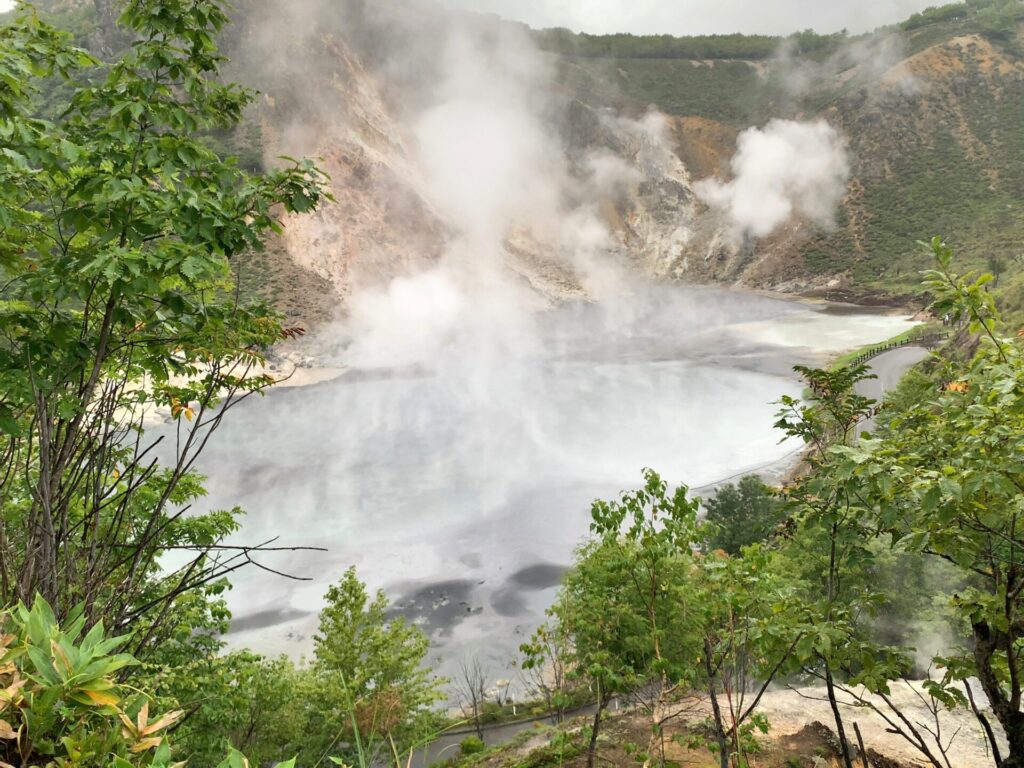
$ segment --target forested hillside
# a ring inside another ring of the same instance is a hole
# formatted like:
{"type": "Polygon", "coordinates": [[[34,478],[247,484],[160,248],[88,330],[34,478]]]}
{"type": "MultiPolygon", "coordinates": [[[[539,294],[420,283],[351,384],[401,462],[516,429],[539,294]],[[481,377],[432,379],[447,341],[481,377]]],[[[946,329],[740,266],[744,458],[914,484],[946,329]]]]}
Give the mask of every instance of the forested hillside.
{"type": "Polygon", "coordinates": [[[561,56],[560,80],[586,101],[642,110],[650,104],[677,118],[676,135],[680,154],[697,173],[728,173],[727,161],[736,132],[774,117],[822,117],[841,128],[850,146],[854,174],[834,231],[804,235],[791,232],[760,246],[773,254],[742,277],[753,284],[796,288],[821,276],[839,276],[856,297],[878,289],[898,294],[915,293],[920,269],[926,267],[914,242],[935,232],[948,233],[969,263],[999,273],[1009,310],[1024,310],[1024,256],[1019,245],[1024,235],[1024,10],[1018,2],[982,2],[940,6],[867,36],[800,34],[788,39],[735,36],[692,38],[575,35],[557,30],[537,33],[539,44],[561,56]]]}
{"type": "MultiPolygon", "coordinates": [[[[823,119],[840,129],[848,145],[853,174],[833,228],[808,227],[803,221],[738,249],[720,243],[707,220],[694,225],[699,236],[681,247],[668,229],[642,232],[633,219],[664,220],[691,203],[671,172],[614,214],[606,220],[632,258],[656,274],[694,282],[738,283],[783,291],[874,301],[919,294],[919,271],[926,266],[915,241],[945,232],[969,265],[994,271],[1007,313],[1024,311],[1024,256],[1019,247],[1024,225],[1024,11],[1019,0],[974,0],[930,9],[899,24],[864,35],[798,33],[786,38],[727,34],[692,38],[584,35],[556,29],[531,32],[536,45],[555,57],[556,87],[577,104],[562,129],[569,147],[614,146],[616,152],[635,152],[599,125],[606,108],[639,118],[652,106],[669,118],[674,147],[690,179],[728,175],[738,132],[776,118],[823,119]]],[[[364,128],[322,140],[318,151],[351,158],[328,170],[349,180],[334,190],[343,197],[334,218],[390,222],[387,228],[345,235],[364,255],[334,254],[313,264],[301,247],[277,244],[255,262],[243,279],[248,289],[276,297],[298,320],[329,316],[331,285],[344,296],[353,259],[372,258],[378,270],[403,258],[401,243],[381,244],[403,227],[422,255],[436,252],[445,227],[420,199],[406,166],[404,138],[381,138],[403,135],[402,114],[418,97],[410,74],[388,62],[386,35],[350,0],[319,19],[315,30],[289,30],[278,43],[293,54],[271,69],[251,43],[274,4],[248,0],[236,4],[235,23],[225,33],[230,75],[267,94],[238,130],[209,135],[214,146],[258,168],[266,153],[280,153],[278,137],[300,118],[311,133],[327,113],[376,114],[364,128]],[[381,199],[381,187],[402,198],[406,217],[387,219],[393,201],[381,199]],[[299,294],[316,297],[314,310],[301,310],[299,294]],[[322,48],[316,65],[309,65],[310,45],[322,48]],[[352,107],[373,92],[374,103],[352,107]],[[316,87],[295,83],[304,74],[316,87]],[[368,184],[378,192],[354,193],[368,184]]],[[[92,49],[108,49],[118,44],[108,1],[50,0],[41,4],[92,49]]],[[[517,268],[531,270],[531,282],[563,282],[567,278],[534,275],[540,253],[530,252],[517,268]]],[[[522,254],[525,246],[514,244],[509,253],[522,254]]],[[[696,221],[697,211],[679,215],[696,221]]]]}

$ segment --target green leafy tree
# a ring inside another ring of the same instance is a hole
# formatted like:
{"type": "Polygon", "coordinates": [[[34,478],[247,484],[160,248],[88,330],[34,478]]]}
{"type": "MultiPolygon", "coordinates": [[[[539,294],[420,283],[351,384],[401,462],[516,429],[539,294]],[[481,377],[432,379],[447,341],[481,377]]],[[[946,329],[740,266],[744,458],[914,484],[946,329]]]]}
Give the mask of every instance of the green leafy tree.
{"type": "Polygon", "coordinates": [[[692,577],[696,587],[697,623],[700,628],[703,649],[696,661],[703,666],[703,681],[712,710],[712,744],[719,757],[721,768],[729,768],[736,760],[741,765],[747,764],[747,754],[756,748],[755,732],[767,733],[768,721],[756,711],[762,697],[788,662],[800,637],[790,624],[784,605],[791,597],[791,588],[772,565],[770,553],[751,547],[746,550],[743,557],[730,557],[718,552],[696,558],[692,577]]]}
{"type": "Polygon", "coordinates": [[[277,228],[276,211],[310,211],[322,197],[321,177],[308,162],[289,162],[265,176],[250,175],[192,138],[200,131],[236,125],[252,94],[216,79],[221,61],[214,39],[227,20],[221,1],[125,0],[119,20],[131,44],[121,58],[101,64],[38,19],[27,6],[0,32],[0,390],[0,602],[43,596],[61,618],[80,602],[91,619],[136,629],[134,651],[142,655],[157,645],[177,597],[217,580],[251,560],[253,549],[222,549],[221,541],[236,528],[236,510],[192,518],[183,513],[203,489],[192,469],[198,454],[233,404],[273,382],[259,371],[264,350],[287,334],[269,307],[239,304],[232,286],[232,265],[277,228]],[[144,435],[144,415],[156,407],[168,407],[177,428],[156,462],[158,439],[144,435]],[[69,97],[42,113],[37,84],[49,76],[60,78],[69,97]],[[158,556],[170,549],[184,555],[185,564],[169,573],[158,568],[158,556]]]}
{"type": "Polygon", "coordinates": [[[856,479],[842,459],[842,452],[854,441],[857,425],[868,418],[875,402],[858,394],[854,385],[870,375],[863,364],[831,370],[798,367],[809,393],[806,400],[784,396],[776,425],[788,435],[801,438],[810,448],[808,459],[812,470],[784,492],[788,509],[797,529],[785,552],[782,567],[800,583],[799,597],[792,601],[793,623],[801,635],[793,653],[804,672],[823,681],[836,728],[844,768],[853,768],[854,753],[840,707],[837,691],[844,678],[877,690],[904,671],[905,662],[898,653],[872,643],[865,619],[876,612],[884,599],[871,580],[874,549],[866,505],[856,479]]]}
{"type": "Polygon", "coordinates": [[[528,677],[528,684],[533,693],[545,701],[548,710],[556,724],[563,722],[566,710],[573,701],[571,658],[571,642],[562,625],[556,622],[546,622],[534,631],[529,642],[522,644],[519,651],[523,654],[522,668],[528,677]]]}
{"type": "Polygon", "coordinates": [[[645,470],[645,486],[612,502],[596,501],[592,508],[591,539],[578,550],[574,566],[568,571],[556,603],[549,612],[555,623],[522,647],[531,665],[550,664],[548,646],[554,643],[568,680],[585,680],[598,697],[587,761],[592,763],[604,707],[614,694],[644,692],[651,719],[651,739],[642,755],[645,763],[664,762],[664,734],[666,722],[679,715],[676,698],[705,692],[711,705],[710,742],[702,737],[691,741],[710,745],[726,768],[756,748],[754,733],[767,729],[767,722],[755,711],[766,689],[786,665],[799,638],[782,606],[790,596],[781,571],[771,567],[773,555],[754,546],[740,559],[723,553],[699,554],[698,544],[707,537],[696,518],[699,501],[690,499],[684,486],[671,492],[656,472],[645,470]]]}
{"type": "Polygon", "coordinates": [[[743,547],[763,541],[773,534],[784,519],[784,512],[779,500],[757,475],[747,475],[736,484],[729,483],[718,489],[714,496],[703,502],[709,524],[706,544],[709,549],[720,549],[732,555],[738,555],[743,547]]]}
{"type": "MultiPolygon", "coordinates": [[[[937,267],[925,275],[936,298],[935,310],[967,319],[971,331],[983,337],[986,343],[966,366],[949,363],[943,374],[944,386],[892,419],[888,432],[852,457],[866,489],[877,502],[879,524],[902,548],[940,558],[958,567],[970,580],[952,596],[952,605],[971,631],[971,641],[963,654],[940,660],[947,668],[946,682],[963,681],[971,694],[969,678],[976,676],[1009,743],[1009,754],[1002,756],[991,726],[970,697],[970,703],[988,735],[998,766],[1015,768],[1024,765],[1024,585],[1024,530],[1024,467],[1024,360],[1020,339],[1003,338],[997,308],[987,288],[992,275],[960,276],[952,271],[953,252],[937,237],[930,245],[937,267]]],[[[933,686],[940,693],[951,689],[933,686]]]]}
{"type": "Polygon", "coordinates": [[[388,601],[382,590],[372,596],[351,567],[339,582],[328,590],[315,641],[315,657],[303,683],[316,692],[306,700],[316,705],[307,710],[307,723],[300,737],[302,752],[314,761],[324,756],[341,753],[340,743],[358,743],[360,754],[371,760],[382,751],[403,752],[436,730],[438,717],[431,707],[443,698],[440,688],[442,682],[423,666],[430,642],[419,628],[387,615],[388,601]]]}
{"type": "Polygon", "coordinates": [[[968,0],[966,4],[970,12],[970,16],[983,34],[994,40],[1002,42],[1013,40],[1016,34],[1019,21],[1024,18],[1024,4],[1017,0],[968,0]]]}
{"type": "Polygon", "coordinates": [[[309,766],[341,755],[349,765],[370,764],[389,755],[397,761],[440,730],[442,717],[433,707],[441,698],[440,683],[424,665],[429,641],[418,628],[388,617],[387,600],[381,592],[371,596],[351,568],[328,592],[311,663],[295,664],[286,658],[267,659],[246,650],[225,653],[220,636],[228,628],[226,611],[215,596],[189,595],[190,611],[175,610],[176,629],[146,663],[147,678],[162,700],[180,707],[185,713],[175,732],[176,743],[198,764],[212,765],[228,744],[256,764],[274,763],[293,755],[309,766]]]}
{"type": "Polygon", "coordinates": [[[636,610],[624,588],[615,560],[615,553],[592,541],[577,550],[574,566],[567,572],[555,603],[548,612],[567,641],[566,656],[568,680],[577,684],[587,685],[596,698],[596,709],[591,727],[586,766],[593,768],[604,711],[614,696],[634,690],[646,679],[649,657],[633,638],[637,628],[636,610]]]}
{"type": "Polygon", "coordinates": [[[307,671],[299,669],[287,658],[268,659],[246,650],[219,652],[173,663],[146,664],[146,681],[162,702],[179,707],[184,713],[175,730],[175,743],[196,765],[215,765],[228,745],[245,755],[256,765],[275,763],[298,751],[296,734],[302,733],[306,722],[302,680],[307,671]]]}
{"type": "Polygon", "coordinates": [[[912,15],[899,26],[905,31],[911,31],[927,25],[954,20],[966,19],[968,15],[968,6],[964,3],[959,2],[933,7],[912,15]]]}
{"type": "MultiPolygon", "coordinates": [[[[944,680],[926,679],[923,700],[931,711],[932,725],[908,716],[892,698],[891,683],[907,680],[912,665],[907,650],[890,647],[878,641],[872,623],[887,597],[879,588],[879,575],[886,566],[880,545],[891,545],[897,553],[939,552],[935,539],[950,543],[940,553],[962,568],[971,558],[969,547],[948,537],[960,527],[936,516],[936,506],[942,498],[954,498],[962,487],[961,467],[976,462],[987,467],[999,456],[982,444],[970,445],[967,417],[926,395],[919,379],[911,384],[917,398],[901,397],[906,411],[888,416],[880,440],[865,436],[854,442],[857,424],[873,413],[871,402],[856,394],[855,384],[867,374],[863,366],[835,371],[803,370],[811,394],[805,404],[786,397],[778,426],[810,443],[812,471],[785,492],[797,527],[779,562],[798,582],[803,598],[792,602],[800,635],[794,654],[804,672],[823,681],[836,724],[844,764],[851,768],[853,756],[836,692],[877,714],[936,768],[950,768],[949,739],[942,736],[939,712],[966,703],[965,696],[950,683],[972,674],[954,660],[939,660],[949,670],[944,680]],[[951,438],[946,454],[928,453],[928,446],[951,438]]],[[[990,275],[972,281],[960,279],[949,271],[952,255],[938,239],[932,243],[940,268],[926,275],[928,284],[937,297],[936,312],[970,316],[972,330],[989,338],[993,356],[1006,367],[1013,351],[996,337],[997,312],[986,288],[990,275]]],[[[1012,528],[979,532],[973,555],[980,562],[1000,546],[1000,534],[1012,537],[1013,515],[1005,497],[994,520],[1012,528]]],[[[1014,454],[1021,431],[1007,423],[995,442],[1014,454]]],[[[969,391],[969,385],[953,376],[945,389],[960,394],[969,391]]],[[[999,602],[999,580],[1012,575],[1004,572],[994,574],[992,606],[999,602]]],[[[977,502],[963,500],[965,515],[977,511],[977,502]]],[[[1015,386],[1005,378],[999,391],[1012,392],[1015,386]]],[[[986,672],[979,658],[975,671],[981,678],[986,672]]],[[[958,594],[978,595],[978,589],[967,587],[958,594]]],[[[970,415],[977,420],[983,412],[974,406],[970,415]]],[[[972,572],[972,580],[984,569],[980,564],[972,572]]],[[[1012,700],[1012,692],[1002,691],[1007,701],[1012,700]]],[[[976,633],[975,649],[983,647],[976,633]]],[[[970,529],[969,517],[959,522],[970,529]]]]}
{"type": "Polygon", "coordinates": [[[680,486],[670,495],[666,484],[653,470],[645,470],[645,485],[641,490],[623,494],[618,502],[596,501],[591,512],[591,532],[601,544],[628,606],[634,611],[631,621],[635,633],[626,639],[634,644],[646,666],[636,667],[655,687],[650,707],[652,732],[645,759],[645,768],[657,756],[664,762],[663,725],[672,715],[666,706],[673,695],[691,686],[694,679],[693,659],[699,654],[699,641],[693,629],[696,607],[688,572],[697,540],[697,513],[699,501],[688,499],[686,487],[680,486]]]}
{"type": "Polygon", "coordinates": [[[652,723],[652,733],[644,764],[663,757],[663,725],[671,715],[666,705],[674,694],[689,687],[694,675],[693,659],[699,657],[700,643],[692,621],[696,611],[690,600],[692,586],[687,574],[697,533],[697,501],[689,500],[685,486],[670,494],[666,483],[653,471],[645,470],[645,486],[634,492],[623,493],[619,501],[596,501],[591,510],[593,540],[580,550],[552,612],[572,645],[570,667],[575,675],[585,675],[597,692],[598,702],[588,755],[588,766],[593,764],[602,711],[614,693],[637,689],[646,683],[654,691],[648,705],[652,723]]]}

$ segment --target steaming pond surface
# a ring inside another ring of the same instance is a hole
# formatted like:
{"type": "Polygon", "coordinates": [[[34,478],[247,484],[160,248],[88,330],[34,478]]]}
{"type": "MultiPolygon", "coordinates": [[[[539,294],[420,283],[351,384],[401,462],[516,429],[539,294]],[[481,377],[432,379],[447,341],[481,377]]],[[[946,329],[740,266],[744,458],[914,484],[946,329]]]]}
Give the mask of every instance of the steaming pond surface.
{"type": "Polygon", "coordinates": [[[463,655],[476,653],[496,677],[511,677],[518,646],[541,620],[576,545],[587,534],[590,501],[639,486],[643,466],[657,469],[670,484],[684,483],[698,489],[754,469],[771,476],[785,468],[797,447],[773,430],[774,400],[801,392],[791,365],[822,362],[827,354],[889,338],[911,326],[909,318],[813,306],[719,290],[667,289],[602,305],[572,305],[533,318],[528,327],[529,343],[516,343],[514,352],[457,339],[431,366],[398,370],[352,370],[338,379],[309,387],[279,390],[233,409],[201,460],[209,479],[208,508],[240,506],[247,511],[240,539],[250,543],[280,536],[278,544],[326,546],[328,553],[283,553],[261,559],[269,567],[314,579],[297,583],[251,568],[236,574],[229,602],[236,618],[228,641],[269,653],[308,654],[323,593],[352,564],[371,588],[385,588],[397,611],[422,624],[433,640],[431,661],[449,676],[463,655]]]}

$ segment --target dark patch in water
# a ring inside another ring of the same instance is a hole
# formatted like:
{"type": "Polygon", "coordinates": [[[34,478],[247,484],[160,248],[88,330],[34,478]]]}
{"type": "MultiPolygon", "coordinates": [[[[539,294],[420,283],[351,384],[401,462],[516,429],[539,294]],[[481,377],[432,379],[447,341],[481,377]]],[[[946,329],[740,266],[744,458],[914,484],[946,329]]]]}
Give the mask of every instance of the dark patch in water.
{"type": "Polygon", "coordinates": [[[470,568],[477,569],[481,568],[483,561],[481,555],[475,552],[468,553],[465,553],[459,556],[459,562],[470,568]]]}
{"type": "Polygon", "coordinates": [[[453,629],[469,616],[481,610],[476,594],[475,583],[469,580],[452,580],[430,584],[416,588],[413,592],[396,599],[388,612],[388,618],[403,617],[408,621],[420,625],[428,635],[450,636],[453,629]]]}
{"type": "Polygon", "coordinates": [[[491,598],[490,602],[491,606],[498,615],[504,617],[516,617],[522,615],[526,609],[526,605],[519,591],[508,587],[504,587],[495,591],[491,598]]]}
{"type": "Polygon", "coordinates": [[[525,590],[536,591],[560,585],[567,567],[552,563],[539,563],[519,569],[509,577],[508,583],[525,590]]]}

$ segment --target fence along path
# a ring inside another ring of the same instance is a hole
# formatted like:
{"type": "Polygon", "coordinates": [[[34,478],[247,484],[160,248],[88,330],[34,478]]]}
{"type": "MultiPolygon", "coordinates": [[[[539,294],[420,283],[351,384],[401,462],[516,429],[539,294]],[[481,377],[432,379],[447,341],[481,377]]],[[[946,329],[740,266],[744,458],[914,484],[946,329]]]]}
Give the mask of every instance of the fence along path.
{"type": "Polygon", "coordinates": [[[919,346],[931,348],[948,339],[950,333],[946,330],[929,329],[918,332],[912,332],[902,339],[875,346],[867,349],[857,356],[843,364],[847,367],[864,363],[888,351],[907,346],[919,346]]]}

